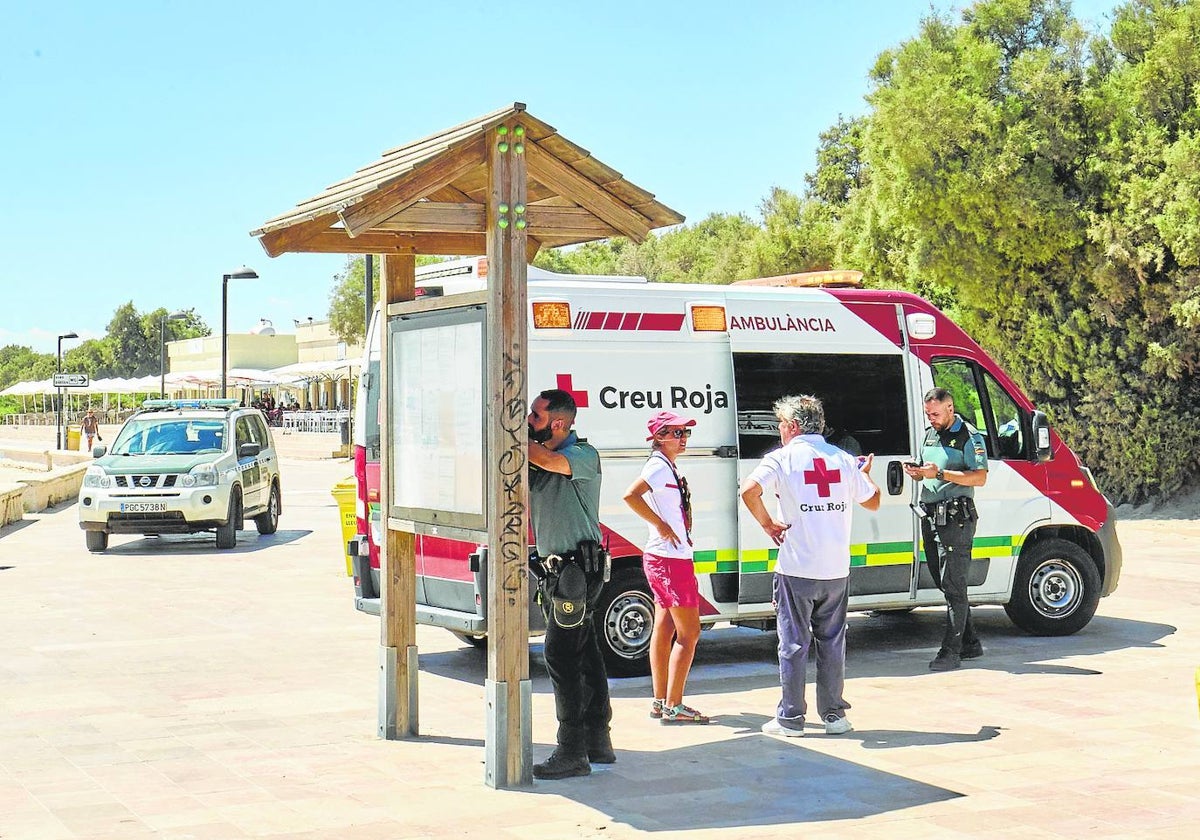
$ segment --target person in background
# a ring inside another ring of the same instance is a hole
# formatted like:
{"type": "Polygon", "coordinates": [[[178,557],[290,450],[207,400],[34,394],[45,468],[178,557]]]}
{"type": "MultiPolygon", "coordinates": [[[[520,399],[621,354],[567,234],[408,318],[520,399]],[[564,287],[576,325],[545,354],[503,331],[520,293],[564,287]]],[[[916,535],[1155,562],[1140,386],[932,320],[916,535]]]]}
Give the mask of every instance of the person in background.
{"type": "Polygon", "coordinates": [[[94,409],[89,407],[84,417],[81,422],[81,430],[85,443],[85,451],[91,452],[95,441],[101,439],[98,428],[99,424],[98,418],[95,415],[94,409]]]}
{"type": "Polygon", "coordinates": [[[686,481],[676,468],[676,458],[686,450],[688,438],[696,421],[668,411],[659,411],[647,423],[652,452],[639,476],[624,494],[624,501],[640,517],[648,523],[649,531],[643,554],[643,569],[655,598],[655,616],[649,652],[654,700],[649,715],[665,724],[708,724],[709,718],[683,703],[684,688],[700,635],[699,592],[693,565],[692,520],[691,500],[686,481]]]}
{"type": "Polygon", "coordinates": [[[844,712],[851,706],[844,698],[846,631],[852,502],[872,511],[880,507],[880,491],[869,475],[874,455],[867,455],[860,468],[855,457],[826,441],[821,433],[825,426],[822,404],[818,398],[806,395],[784,397],[773,405],[783,446],[767,455],[740,486],[741,497],[748,510],[779,549],[773,584],[773,599],[777,613],[779,667],[782,696],[774,717],[762,726],[764,734],[803,737],[807,705],[805,697],[807,661],[811,645],[816,647],[816,706],[828,735],[844,734],[853,728],[844,712]],[[778,519],[771,516],[763,501],[765,491],[778,495],[778,519]]]}

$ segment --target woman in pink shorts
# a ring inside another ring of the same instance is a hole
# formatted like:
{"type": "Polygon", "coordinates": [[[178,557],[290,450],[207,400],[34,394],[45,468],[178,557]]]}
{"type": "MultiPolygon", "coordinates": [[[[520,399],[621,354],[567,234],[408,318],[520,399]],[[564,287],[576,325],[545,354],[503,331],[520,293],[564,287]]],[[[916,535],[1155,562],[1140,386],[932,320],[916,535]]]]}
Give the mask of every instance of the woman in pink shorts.
{"type": "Polygon", "coordinates": [[[624,494],[624,502],[650,525],[643,558],[644,572],[654,594],[656,606],[650,649],[650,660],[654,696],[651,717],[661,719],[662,724],[707,724],[710,718],[683,704],[683,692],[700,634],[699,595],[693,564],[691,529],[691,504],[686,482],[674,467],[677,456],[686,450],[687,440],[696,421],[662,410],[647,421],[652,452],[640,475],[624,494]]]}

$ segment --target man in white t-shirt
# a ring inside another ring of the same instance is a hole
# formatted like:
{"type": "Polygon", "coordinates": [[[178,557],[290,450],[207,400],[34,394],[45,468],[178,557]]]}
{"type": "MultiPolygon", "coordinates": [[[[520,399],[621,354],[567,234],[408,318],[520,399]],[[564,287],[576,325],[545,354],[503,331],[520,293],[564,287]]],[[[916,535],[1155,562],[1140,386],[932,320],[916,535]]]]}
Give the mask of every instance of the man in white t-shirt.
{"type": "Polygon", "coordinates": [[[777,613],[779,665],[782,694],[775,718],[763,725],[763,733],[796,737],[804,735],[806,670],[810,646],[816,645],[818,709],[828,734],[842,734],[853,729],[844,712],[850,705],[843,699],[852,502],[874,511],[880,506],[880,491],[869,475],[874,455],[858,459],[828,442],[820,435],[825,426],[822,403],[816,397],[804,395],[783,397],[774,406],[783,447],[768,454],[740,486],[741,498],[750,512],[778,547],[772,594],[777,613]],[[778,496],[778,519],[771,516],[763,501],[764,490],[778,496]]]}

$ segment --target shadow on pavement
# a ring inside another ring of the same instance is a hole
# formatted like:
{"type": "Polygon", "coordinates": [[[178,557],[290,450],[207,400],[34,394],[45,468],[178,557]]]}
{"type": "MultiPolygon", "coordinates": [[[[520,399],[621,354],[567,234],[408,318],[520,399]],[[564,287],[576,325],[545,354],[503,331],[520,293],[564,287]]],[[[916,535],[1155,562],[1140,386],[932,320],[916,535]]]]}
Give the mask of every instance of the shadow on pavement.
{"type": "MultiPolygon", "coordinates": [[[[110,543],[109,548],[101,554],[105,556],[161,556],[166,557],[208,555],[216,554],[222,556],[252,553],[274,545],[281,545],[293,542],[312,534],[312,530],[291,530],[279,529],[274,535],[260,535],[252,528],[248,531],[238,531],[236,546],[232,549],[217,549],[215,545],[215,535],[209,532],[181,535],[164,535],[157,537],[144,537],[121,543],[110,543]]],[[[122,539],[118,536],[110,539],[122,539]]]]}
{"type": "MultiPolygon", "coordinates": [[[[1102,671],[1054,661],[1126,649],[1162,647],[1160,640],[1175,633],[1175,626],[1098,615],[1081,631],[1073,636],[1033,637],[1014,627],[1000,607],[975,607],[972,614],[986,651],[983,658],[964,663],[964,669],[985,669],[1017,674],[1094,676],[1102,671]]],[[[894,677],[939,678],[927,668],[940,643],[945,610],[934,608],[880,615],[852,614],[849,620],[847,678],[894,677]]],[[[689,696],[777,686],[777,636],[772,632],[725,626],[703,632],[686,690],[689,696]]],[[[459,649],[419,655],[420,669],[453,679],[482,684],[487,672],[487,652],[465,646],[459,649]]],[[[550,691],[538,637],[530,643],[530,672],[535,693],[550,691]]],[[[648,677],[609,680],[613,697],[648,697],[648,677]]],[[[815,665],[810,657],[810,679],[815,665]]]]}
{"type": "MultiPolygon", "coordinates": [[[[654,752],[618,750],[618,762],[612,766],[594,765],[591,777],[534,783],[533,793],[561,795],[588,806],[618,822],[646,831],[658,831],[762,826],[855,819],[958,798],[963,794],[864,766],[805,748],[804,743],[757,735],[654,752]]],[[[537,747],[534,752],[539,760],[550,748],[537,747]]]]}

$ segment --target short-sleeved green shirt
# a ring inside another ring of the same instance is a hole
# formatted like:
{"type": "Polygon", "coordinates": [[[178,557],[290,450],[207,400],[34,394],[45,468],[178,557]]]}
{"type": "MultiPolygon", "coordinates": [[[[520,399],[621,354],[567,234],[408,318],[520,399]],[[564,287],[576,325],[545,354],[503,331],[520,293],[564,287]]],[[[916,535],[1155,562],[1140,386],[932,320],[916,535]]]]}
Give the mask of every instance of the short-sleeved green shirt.
{"type": "MultiPolygon", "coordinates": [[[[982,435],[966,423],[957,413],[954,421],[947,430],[939,432],[931,427],[927,430],[922,449],[922,461],[934,464],[941,469],[962,470],[987,469],[986,447],[982,435]]],[[[956,497],[973,497],[974,488],[933,478],[921,480],[921,502],[928,503],[942,501],[956,497]]]]}
{"type": "Polygon", "coordinates": [[[556,452],[567,458],[571,468],[570,476],[531,467],[529,471],[531,517],[539,556],[574,552],[581,541],[589,539],[599,542],[601,538],[599,527],[599,502],[601,483],[600,459],[596,449],[572,432],[556,452]]]}

